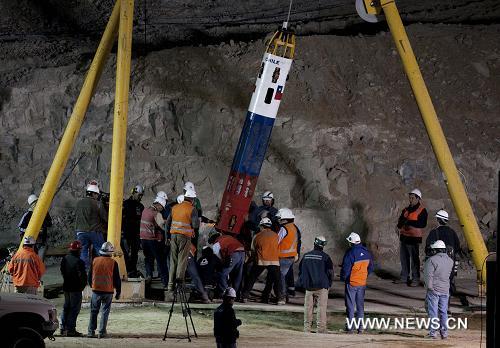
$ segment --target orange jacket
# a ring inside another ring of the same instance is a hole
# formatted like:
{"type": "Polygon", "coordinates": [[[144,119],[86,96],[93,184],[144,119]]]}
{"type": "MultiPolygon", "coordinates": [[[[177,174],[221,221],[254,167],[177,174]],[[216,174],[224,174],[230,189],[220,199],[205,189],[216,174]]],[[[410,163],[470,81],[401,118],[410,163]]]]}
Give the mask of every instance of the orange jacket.
{"type": "MultiPolygon", "coordinates": [[[[406,225],[399,229],[399,230],[401,234],[402,235],[410,237],[422,237],[424,229],[406,225]]],[[[419,207],[414,211],[410,213],[409,212],[406,207],[405,210],[404,208],[403,214],[405,218],[409,221],[418,221],[419,216],[425,208],[424,207],[422,203],[420,203],[419,207]]]]}
{"type": "Polygon", "coordinates": [[[12,276],[14,286],[23,286],[38,287],[40,284],[40,280],[45,271],[45,266],[41,259],[31,247],[23,247],[22,249],[16,252],[11,261],[8,268],[9,272],[12,276]]]}
{"type": "Polygon", "coordinates": [[[286,230],[286,234],[279,244],[279,257],[282,258],[296,257],[298,254],[297,246],[298,248],[298,232],[297,228],[294,223],[288,223],[281,227],[286,230]]]}
{"type": "Polygon", "coordinates": [[[115,262],[111,257],[104,257],[97,257],[93,260],[92,269],[92,290],[110,293],[114,293],[113,278],[113,274],[115,262]]]}
{"type": "Polygon", "coordinates": [[[278,234],[271,230],[266,228],[256,234],[253,243],[253,249],[255,250],[257,258],[257,264],[260,266],[267,266],[274,265],[279,266],[279,258],[278,239],[278,234]]]}
{"type": "Polygon", "coordinates": [[[181,234],[191,238],[194,236],[194,230],[192,226],[192,212],[194,208],[191,202],[185,201],[172,207],[172,211],[171,215],[172,221],[171,223],[170,234],[181,234]]]}

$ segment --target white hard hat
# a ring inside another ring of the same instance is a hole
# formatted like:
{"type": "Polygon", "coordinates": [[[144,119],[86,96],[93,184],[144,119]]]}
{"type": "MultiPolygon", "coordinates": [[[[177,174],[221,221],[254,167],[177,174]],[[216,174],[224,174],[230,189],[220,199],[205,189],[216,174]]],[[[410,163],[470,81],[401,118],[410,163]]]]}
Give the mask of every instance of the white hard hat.
{"type": "Polygon", "coordinates": [[[168,198],[167,194],[163,191],[159,191],[157,194],[157,197],[159,197],[165,200],[169,199],[168,198]]]}
{"type": "Polygon", "coordinates": [[[38,200],[38,198],[35,194],[31,194],[28,198],[28,205],[30,205],[34,202],[38,200]]]}
{"type": "Polygon", "coordinates": [[[422,194],[420,190],[416,188],[414,189],[410,192],[409,193],[409,194],[413,194],[417,196],[421,199],[422,199],[422,194]]]}
{"type": "Polygon", "coordinates": [[[86,191],[89,192],[93,192],[99,194],[100,192],[99,187],[95,184],[90,184],[88,185],[87,186],[86,191]]]}
{"type": "Polygon", "coordinates": [[[359,244],[361,241],[360,237],[357,233],[353,232],[351,232],[349,236],[346,239],[351,243],[355,244],[359,244]]]}
{"type": "Polygon", "coordinates": [[[282,219],[294,219],[295,217],[291,210],[287,208],[281,208],[276,215],[277,218],[282,219]]]}
{"type": "Polygon", "coordinates": [[[449,214],[444,210],[440,210],[436,213],[435,217],[448,221],[449,219],[449,214]]]}
{"type": "Polygon", "coordinates": [[[446,247],[445,243],[441,240],[439,240],[435,241],[433,244],[432,243],[430,247],[433,249],[446,249],[446,247]]]}
{"type": "Polygon", "coordinates": [[[184,195],[185,198],[196,198],[196,192],[193,190],[188,189],[184,195]]]}
{"type": "Polygon", "coordinates": [[[259,225],[264,226],[268,226],[268,227],[272,226],[272,222],[269,218],[265,217],[261,219],[259,225]]]}
{"type": "Polygon", "coordinates": [[[223,297],[227,297],[236,298],[236,291],[231,287],[227,287],[229,288],[226,288],[223,294],[223,297]]]}
{"type": "Polygon", "coordinates": [[[184,200],[184,195],[180,195],[176,197],[178,198],[176,199],[178,204],[182,203],[184,200]]]}
{"type": "Polygon", "coordinates": [[[143,186],[139,185],[136,185],[133,189],[133,193],[144,194],[144,190],[143,186]]]}
{"type": "Polygon", "coordinates": [[[195,191],[195,187],[193,183],[188,181],[188,182],[185,183],[183,189],[187,191],[189,190],[194,191],[195,191]]]}
{"type": "Polygon", "coordinates": [[[164,198],[160,197],[156,197],[153,203],[153,204],[155,203],[159,203],[164,209],[166,205],[166,200],[164,198]]]}
{"type": "Polygon", "coordinates": [[[317,236],[314,241],[314,244],[318,246],[323,247],[327,244],[326,238],[322,235],[321,236],[317,236]]]}
{"type": "Polygon", "coordinates": [[[114,247],[112,244],[112,243],[107,241],[103,243],[99,252],[102,255],[112,255],[112,254],[114,251],[114,247]]]}
{"type": "Polygon", "coordinates": [[[34,238],[35,237],[29,236],[24,236],[23,241],[23,245],[32,245],[36,244],[36,242],[34,238]]]}
{"type": "Polygon", "coordinates": [[[262,195],[262,200],[270,200],[274,199],[274,196],[272,192],[270,191],[265,191],[262,195]]]}

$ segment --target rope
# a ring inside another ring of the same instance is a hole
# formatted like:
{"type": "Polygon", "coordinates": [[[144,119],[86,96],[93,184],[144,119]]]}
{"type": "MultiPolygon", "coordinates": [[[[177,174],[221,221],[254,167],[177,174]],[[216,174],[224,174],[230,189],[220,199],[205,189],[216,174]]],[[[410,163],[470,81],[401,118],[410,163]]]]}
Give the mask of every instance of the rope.
{"type": "Polygon", "coordinates": [[[290,19],[291,10],[293,2],[293,0],[290,0],[289,8],[286,22],[288,23],[290,19]]]}

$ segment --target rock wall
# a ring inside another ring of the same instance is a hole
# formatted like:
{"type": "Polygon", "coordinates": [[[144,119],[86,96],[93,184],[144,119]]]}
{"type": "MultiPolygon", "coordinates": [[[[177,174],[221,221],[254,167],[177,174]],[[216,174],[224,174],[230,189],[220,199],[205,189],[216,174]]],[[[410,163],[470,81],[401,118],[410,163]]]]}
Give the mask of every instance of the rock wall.
{"type": "MultiPolygon", "coordinates": [[[[309,249],[316,234],[326,234],[330,241],[328,246],[337,264],[346,245],[344,237],[353,230],[358,231],[374,252],[380,265],[391,268],[398,263],[398,240],[393,227],[401,210],[407,203],[407,191],[420,187],[431,215],[441,207],[451,211],[452,226],[461,232],[416,105],[389,33],[382,32],[373,36],[311,36],[297,38],[297,52],[258,185],[258,191],[273,190],[279,207],[288,206],[296,212],[298,224],[303,231],[304,247],[309,249]]],[[[264,40],[237,42],[232,41],[212,46],[180,47],[156,51],[133,59],[127,145],[126,190],[139,183],[146,187],[145,204],[149,204],[157,190],[165,190],[172,199],[181,191],[183,181],[190,180],[195,183],[207,216],[215,216],[254,85],[264,47],[264,40]]],[[[33,192],[39,192],[80,88],[96,43],[89,40],[27,38],[25,42],[13,41],[1,46],[0,52],[2,80],[0,86],[0,212],[3,223],[0,227],[0,243],[15,240],[17,223],[26,207],[26,197],[33,192]]],[[[500,166],[499,150],[500,62],[500,26],[411,25],[407,29],[457,165],[461,173],[485,239],[491,238],[496,221],[497,173],[500,166]]],[[[51,238],[56,244],[72,239],[73,208],[89,179],[97,178],[108,191],[111,151],[115,64],[113,54],[87,114],[71,159],[84,155],[55,199],[51,211],[55,224],[51,238]]]]}

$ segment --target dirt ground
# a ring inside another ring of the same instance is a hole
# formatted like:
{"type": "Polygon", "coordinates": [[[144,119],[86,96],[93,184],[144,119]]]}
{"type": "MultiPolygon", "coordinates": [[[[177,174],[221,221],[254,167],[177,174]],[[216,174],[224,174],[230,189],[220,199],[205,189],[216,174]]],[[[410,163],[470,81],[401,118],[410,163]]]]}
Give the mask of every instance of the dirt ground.
{"type": "MultiPolygon", "coordinates": [[[[415,331],[396,331],[386,332],[378,331],[366,333],[359,335],[355,334],[349,335],[342,332],[343,318],[339,315],[330,315],[328,324],[329,334],[303,334],[302,329],[302,317],[300,313],[257,312],[239,311],[236,305],[237,317],[243,321],[240,331],[239,347],[264,347],[268,346],[279,347],[343,347],[365,345],[372,347],[455,347],[478,347],[481,337],[478,323],[473,321],[468,330],[451,332],[448,341],[424,339],[426,332],[421,330],[415,331]]],[[[211,347],[215,345],[212,333],[212,310],[194,310],[193,317],[198,336],[192,343],[180,338],[169,338],[164,342],[162,340],[168,317],[168,308],[146,307],[134,307],[113,308],[108,323],[108,331],[112,336],[106,339],[70,338],[56,336],[56,341],[46,340],[47,347],[165,347],[187,347],[193,345],[197,347],[211,347]]],[[[185,323],[179,312],[175,311],[169,330],[169,336],[177,337],[185,335],[185,323]]],[[[88,308],[83,308],[78,319],[77,329],[85,334],[88,323],[89,313],[88,308]]],[[[62,300],[58,299],[58,310],[62,310],[62,300]]]]}

